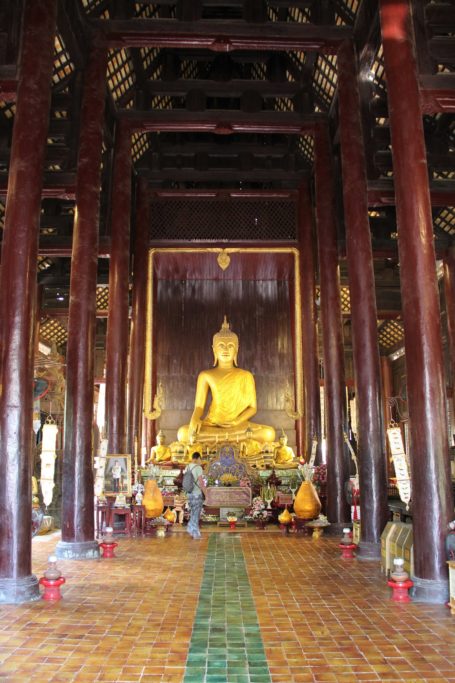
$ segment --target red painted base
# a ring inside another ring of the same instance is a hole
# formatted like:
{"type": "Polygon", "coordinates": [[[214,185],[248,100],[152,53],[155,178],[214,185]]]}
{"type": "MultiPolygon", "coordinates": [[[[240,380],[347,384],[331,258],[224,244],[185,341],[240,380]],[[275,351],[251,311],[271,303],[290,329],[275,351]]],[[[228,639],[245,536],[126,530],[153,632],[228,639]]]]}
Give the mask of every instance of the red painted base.
{"type": "Polygon", "coordinates": [[[230,521],[229,524],[229,528],[232,530],[236,529],[236,522],[234,521],[230,521]]]}
{"type": "Polygon", "coordinates": [[[340,548],[342,553],[341,555],[341,559],[354,559],[355,557],[354,551],[357,547],[357,545],[355,544],[346,544],[340,543],[338,547],[340,548]]]}
{"type": "Polygon", "coordinates": [[[281,533],[286,536],[289,535],[289,524],[280,524],[279,528],[280,528],[281,533]]]}
{"type": "Polygon", "coordinates": [[[390,579],[387,583],[392,589],[391,600],[399,602],[411,602],[411,599],[408,593],[409,588],[410,588],[415,584],[409,579],[403,582],[397,582],[390,579]]]}
{"type": "Polygon", "coordinates": [[[102,549],[103,552],[102,557],[105,558],[111,558],[116,557],[114,552],[115,548],[119,545],[115,542],[111,543],[104,543],[104,542],[99,544],[102,549]]]}
{"type": "Polygon", "coordinates": [[[57,579],[52,580],[42,577],[39,581],[40,585],[44,586],[44,592],[41,599],[48,601],[59,601],[62,597],[60,591],[60,586],[65,583],[65,578],[61,577],[57,579]]]}

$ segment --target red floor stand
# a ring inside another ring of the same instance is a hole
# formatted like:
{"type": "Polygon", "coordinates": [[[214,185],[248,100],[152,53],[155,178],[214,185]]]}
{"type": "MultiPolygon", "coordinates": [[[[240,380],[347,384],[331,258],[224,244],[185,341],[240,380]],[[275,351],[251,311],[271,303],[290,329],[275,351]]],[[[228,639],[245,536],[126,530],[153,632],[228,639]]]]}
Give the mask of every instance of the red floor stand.
{"type": "Polygon", "coordinates": [[[61,572],[57,569],[57,560],[56,556],[52,555],[48,557],[48,567],[44,574],[40,579],[38,583],[44,587],[44,591],[41,599],[52,602],[59,601],[62,597],[60,590],[60,587],[66,582],[65,578],[61,576],[61,572]]]}
{"type": "Polygon", "coordinates": [[[391,600],[398,602],[406,603],[411,601],[409,594],[409,589],[413,587],[413,583],[409,578],[408,573],[403,569],[404,561],[402,558],[395,558],[393,562],[394,564],[394,568],[390,575],[390,579],[388,581],[388,586],[392,588],[391,600]]]}
{"type": "Polygon", "coordinates": [[[108,559],[116,557],[115,553],[115,549],[119,544],[113,540],[113,527],[106,527],[106,531],[102,541],[98,544],[102,550],[102,557],[108,559]]]}
{"type": "Polygon", "coordinates": [[[341,551],[341,559],[354,559],[355,557],[354,552],[358,546],[352,542],[352,533],[350,528],[343,528],[343,536],[338,546],[341,551]]]}

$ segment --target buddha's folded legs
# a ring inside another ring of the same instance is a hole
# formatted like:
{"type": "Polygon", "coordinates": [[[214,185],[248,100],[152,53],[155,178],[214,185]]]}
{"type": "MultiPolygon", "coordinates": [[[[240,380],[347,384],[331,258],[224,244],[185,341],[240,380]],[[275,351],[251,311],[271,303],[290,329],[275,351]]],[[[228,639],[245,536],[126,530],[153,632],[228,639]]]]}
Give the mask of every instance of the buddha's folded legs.
{"type": "MultiPolygon", "coordinates": [[[[273,442],[275,439],[275,431],[273,427],[249,422],[245,422],[235,427],[219,427],[212,424],[203,422],[200,430],[197,435],[197,440],[202,443],[212,442],[218,439],[220,442],[224,440],[237,441],[241,441],[247,439],[246,430],[249,429],[253,432],[253,438],[261,442],[273,442]]],[[[185,425],[179,428],[177,437],[180,442],[188,443],[190,435],[189,432],[189,425],[185,425]]]]}

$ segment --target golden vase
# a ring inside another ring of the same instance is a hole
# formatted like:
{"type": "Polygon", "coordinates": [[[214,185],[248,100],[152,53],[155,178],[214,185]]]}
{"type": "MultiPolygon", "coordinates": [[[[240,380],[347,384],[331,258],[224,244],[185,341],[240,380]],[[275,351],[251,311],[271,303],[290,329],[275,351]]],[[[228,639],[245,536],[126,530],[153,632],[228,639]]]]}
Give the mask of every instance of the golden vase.
{"type": "Polygon", "coordinates": [[[309,520],[314,519],[319,515],[321,508],[321,503],[314,485],[309,481],[303,481],[296,495],[294,502],[294,510],[297,517],[301,519],[305,519],[309,520]]]}

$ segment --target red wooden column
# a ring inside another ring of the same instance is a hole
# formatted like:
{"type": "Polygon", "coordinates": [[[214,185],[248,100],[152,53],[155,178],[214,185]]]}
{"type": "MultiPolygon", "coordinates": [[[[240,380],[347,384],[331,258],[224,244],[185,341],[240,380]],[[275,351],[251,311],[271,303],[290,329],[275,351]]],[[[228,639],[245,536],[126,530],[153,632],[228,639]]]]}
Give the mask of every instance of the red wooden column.
{"type": "Polygon", "coordinates": [[[131,154],[131,132],[127,124],[118,123],[116,127],[111,208],[111,252],[109,272],[109,294],[106,351],[106,414],[108,445],[108,453],[124,453],[126,448],[126,412],[129,316],[129,289],[131,182],[132,163],[131,154]]]}
{"type": "Polygon", "coordinates": [[[451,247],[444,259],[443,272],[445,300],[445,304],[447,320],[448,339],[450,352],[451,372],[451,385],[454,386],[455,382],[455,248],[451,247]]]}
{"type": "Polygon", "coordinates": [[[346,428],[346,407],[341,305],[335,210],[334,180],[329,132],[326,123],[319,123],[315,130],[315,176],[317,231],[321,301],[321,315],[323,335],[323,348],[326,430],[327,444],[327,512],[328,518],[335,532],[342,528],[350,519],[350,510],[344,491],[345,482],[349,479],[349,462],[344,443],[344,432],[346,428]]]}
{"type": "Polygon", "coordinates": [[[317,438],[319,454],[321,446],[321,419],[319,377],[318,354],[317,320],[316,307],[314,248],[313,214],[309,182],[304,182],[299,189],[299,238],[302,332],[302,346],[304,389],[304,431],[300,453],[308,459],[311,453],[312,443],[313,438],[317,438]]]}
{"type": "Polygon", "coordinates": [[[64,450],[63,457],[62,508],[62,539],[57,546],[56,553],[59,558],[76,559],[95,558],[99,556],[98,544],[94,541],[94,499],[92,465],[92,432],[94,385],[94,358],[96,315],[96,295],[102,146],[107,64],[107,48],[99,46],[92,49],[84,76],[76,191],[76,210],[74,220],[67,353],[64,450]]]}
{"type": "Polygon", "coordinates": [[[387,481],[382,424],[380,367],[378,345],[376,299],[372,249],[369,223],[366,168],[363,144],[357,62],[353,43],[347,40],[338,50],[338,95],[343,189],[347,258],[350,292],[353,353],[356,399],[358,409],[358,432],[357,436],[359,461],[361,537],[357,557],[365,559],[381,559],[381,534],[387,521],[387,481]]]}
{"type": "Polygon", "coordinates": [[[150,200],[147,182],[144,178],[138,178],[136,190],[136,220],[133,251],[133,292],[130,340],[129,374],[128,413],[128,451],[133,452],[136,438],[138,450],[138,462],[140,462],[140,452],[142,441],[144,369],[145,361],[145,335],[146,325],[147,291],[148,244],[150,216],[150,200]]]}
{"type": "Polygon", "coordinates": [[[44,155],[48,128],[57,4],[55,0],[26,0],[25,5],[18,88],[10,162],[0,281],[1,313],[3,336],[1,352],[0,441],[0,603],[18,603],[39,598],[38,580],[31,572],[31,441],[32,433],[34,344],[39,223],[44,155]]]}
{"type": "Polygon", "coordinates": [[[440,333],[440,317],[428,176],[417,70],[410,28],[410,7],[407,0],[380,0],[380,13],[388,94],[397,217],[403,317],[404,324],[412,471],[412,485],[414,540],[414,598],[429,602],[446,602],[448,595],[448,579],[444,544],[448,521],[454,516],[449,465],[442,347],[440,333]]]}

